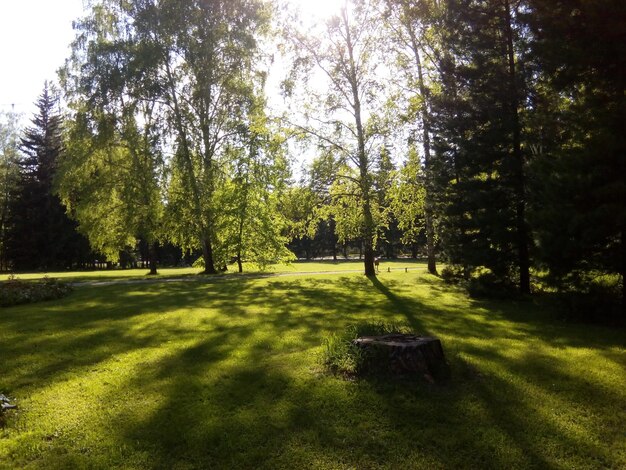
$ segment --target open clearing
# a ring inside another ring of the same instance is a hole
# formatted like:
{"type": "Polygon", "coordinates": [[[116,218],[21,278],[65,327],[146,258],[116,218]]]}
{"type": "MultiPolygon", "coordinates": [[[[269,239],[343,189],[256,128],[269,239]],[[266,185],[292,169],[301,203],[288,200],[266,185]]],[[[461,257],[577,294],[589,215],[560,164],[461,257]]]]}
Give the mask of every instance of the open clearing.
{"type": "Polygon", "coordinates": [[[138,285],[82,286],[64,300],[0,309],[0,391],[16,399],[19,408],[0,430],[0,468],[545,468],[626,468],[626,331],[560,322],[541,299],[530,302],[476,302],[421,270],[382,272],[375,281],[356,273],[273,277],[243,277],[227,282],[156,282],[138,285]],[[323,337],[358,321],[405,321],[417,332],[441,337],[455,378],[443,387],[403,380],[384,384],[367,381],[349,381],[325,374],[317,363],[323,337]]]}

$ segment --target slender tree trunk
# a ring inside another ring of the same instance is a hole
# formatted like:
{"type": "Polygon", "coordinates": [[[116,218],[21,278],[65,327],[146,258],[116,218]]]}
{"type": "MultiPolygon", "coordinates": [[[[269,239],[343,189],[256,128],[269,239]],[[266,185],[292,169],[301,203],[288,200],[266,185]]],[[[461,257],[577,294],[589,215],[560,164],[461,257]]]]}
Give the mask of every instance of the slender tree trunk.
{"type": "Polygon", "coordinates": [[[154,242],[150,243],[148,248],[149,264],[150,270],[148,275],[158,275],[157,268],[157,254],[158,242],[154,241],[154,242]]]}
{"type": "Polygon", "coordinates": [[[364,221],[364,272],[366,276],[376,276],[374,262],[374,249],[373,244],[375,228],[371,209],[370,192],[371,184],[368,169],[368,161],[365,148],[365,134],[362,122],[362,115],[360,98],[359,93],[359,81],[354,58],[353,44],[346,11],[345,8],[342,13],[345,27],[346,37],[346,42],[349,58],[349,65],[348,76],[351,87],[353,101],[352,105],[354,113],[357,136],[357,156],[359,164],[360,188],[364,221]]]}
{"type": "Polygon", "coordinates": [[[516,211],[516,222],[519,280],[520,293],[530,294],[530,280],[529,237],[526,220],[526,207],[524,161],[521,148],[521,127],[518,109],[519,105],[519,100],[516,75],[512,22],[509,0],[504,0],[508,62],[510,110],[513,128],[513,154],[515,170],[516,211]]]}
{"type": "Polygon", "coordinates": [[[217,272],[214,265],[213,260],[213,255],[212,246],[210,242],[210,239],[208,235],[204,235],[201,240],[202,246],[202,250],[203,258],[205,261],[205,268],[202,274],[216,274],[217,272]]]}
{"type": "Polygon", "coordinates": [[[205,267],[203,274],[215,274],[216,270],[214,265],[213,254],[209,230],[202,221],[202,206],[199,192],[188,142],[188,138],[182,120],[182,116],[178,101],[174,80],[171,71],[169,54],[165,59],[166,69],[174,111],[175,119],[175,125],[179,134],[182,151],[182,155],[185,162],[185,168],[189,179],[191,192],[193,200],[195,216],[199,225],[199,236],[205,267]]]}
{"type": "Polygon", "coordinates": [[[426,235],[427,257],[427,262],[428,272],[437,276],[435,249],[435,233],[433,219],[433,214],[432,193],[433,189],[432,178],[430,138],[431,131],[427,97],[428,95],[424,80],[422,67],[418,43],[413,26],[407,21],[406,27],[410,35],[418,76],[418,82],[421,98],[421,109],[420,109],[423,133],[424,168],[425,182],[425,206],[424,211],[426,235]]]}

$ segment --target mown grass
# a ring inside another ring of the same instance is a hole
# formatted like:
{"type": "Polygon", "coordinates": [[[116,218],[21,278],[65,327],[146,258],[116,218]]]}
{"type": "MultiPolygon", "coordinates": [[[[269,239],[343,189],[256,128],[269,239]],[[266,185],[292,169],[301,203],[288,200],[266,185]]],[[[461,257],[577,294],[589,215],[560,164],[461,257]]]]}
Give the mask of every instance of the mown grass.
{"type": "Polygon", "coordinates": [[[19,407],[0,432],[0,468],[546,468],[626,468],[626,333],[622,330],[562,323],[540,302],[476,302],[422,271],[381,273],[374,281],[356,273],[282,277],[222,277],[214,281],[177,282],[80,288],[63,300],[0,310],[0,391],[14,397],[19,407]],[[406,322],[417,332],[441,337],[454,373],[451,383],[439,386],[404,380],[382,383],[348,380],[323,373],[318,360],[323,337],[360,321],[406,322]]]}
{"type": "MultiPolygon", "coordinates": [[[[158,268],[158,276],[147,276],[148,269],[122,269],[74,271],[17,273],[6,273],[0,274],[0,281],[4,281],[13,276],[23,280],[33,280],[47,278],[61,279],[69,282],[125,280],[145,278],[149,279],[187,277],[201,274],[201,268],[187,267],[179,268],[158,268]]],[[[297,261],[285,264],[275,264],[261,268],[254,264],[244,264],[244,274],[279,273],[312,272],[347,271],[359,271],[363,269],[363,261],[353,259],[347,260],[341,259],[337,261],[328,260],[318,261],[297,261]]],[[[397,259],[395,260],[382,260],[380,264],[380,271],[413,269],[424,267],[423,264],[413,259],[397,259]]],[[[237,274],[237,265],[230,265],[227,271],[219,275],[237,274]]]]}

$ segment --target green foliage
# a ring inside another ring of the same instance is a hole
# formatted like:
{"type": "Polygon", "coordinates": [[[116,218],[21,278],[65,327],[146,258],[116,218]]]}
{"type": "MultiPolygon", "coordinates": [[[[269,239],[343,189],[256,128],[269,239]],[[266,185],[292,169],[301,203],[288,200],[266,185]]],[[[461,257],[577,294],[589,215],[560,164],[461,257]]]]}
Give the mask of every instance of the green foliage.
{"type": "Polygon", "coordinates": [[[411,147],[409,153],[408,159],[398,172],[398,178],[397,183],[392,186],[390,192],[390,208],[393,215],[398,222],[398,226],[402,232],[402,239],[403,243],[409,244],[417,242],[425,227],[424,222],[425,197],[426,193],[423,172],[416,149],[411,147]]]}
{"type": "MultiPolygon", "coordinates": [[[[624,75],[614,71],[624,69],[624,56],[619,45],[624,39],[624,28],[620,26],[625,13],[624,3],[616,0],[601,2],[584,2],[577,0],[561,0],[554,4],[541,0],[533,0],[533,12],[526,19],[536,40],[532,44],[538,67],[542,71],[538,83],[536,122],[542,130],[538,155],[532,165],[534,175],[531,196],[533,203],[531,217],[537,240],[536,259],[541,269],[548,271],[547,282],[563,292],[578,291],[582,297],[597,298],[596,304],[614,303],[614,296],[609,292],[589,295],[590,279],[603,275],[621,278],[622,316],[626,315],[626,201],[625,166],[626,142],[623,129],[626,113],[624,75]]],[[[592,307],[593,300],[582,302],[589,307],[585,317],[597,310],[592,307]]]]}
{"type": "Polygon", "coordinates": [[[464,273],[462,267],[457,265],[446,265],[441,271],[440,275],[442,280],[447,284],[457,284],[461,282],[465,279],[464,273]]]}
{"type": "Polygon", "coordinates": [[[466,266],[470,272],[481,266],[486,267],[504,283],[517,282],[521,290],[526,290],[529,239],[527,231],[526,204],[525,156],[521,151],[521,128],[520,113],[528,103],[524,60],[527,56],[527,38],[520,33],[519,15],[515,14],[519,5],[509,1],[492,4],[463,0],[449,3],[442,19],[442,46],[445,52],[440,61],[442,87],[433,100],[433,126],[435,133],[433,163],[436,207],[439,213],[442,246],[449,263],[466,266]]]}
{"type": "Polygon", "coordinates": [[[561,286],[558,296],[562,314],[565,319],[579,322],[611,324],[624,324],[625,320],[622,314],[622,287],[619,276],[588,272],[582,277],[578,274],[575,282],[561,286]]]}
{"type": "MultiPolygon", "coordinates": [[[[128,220],[128,211],[121,210],[109,229],[111,245],[124,244],[137,235],[149,242],[163,237],[185,248],[202,249],[207,273],[215,273],[215,263],[222,264],[229,254],[226,248],[231,239],[221,206],[234,175],[228,173],[232,149],[248,151],[259,132],[258,117],[264,79],[258,68],[261,62],[258,39],[267,32],[268,7],[258,0],[205,2],[185,1],[141,1],[119,2],[103,0],[93,4],[88,16],[77,23],[77,38],[73,45],[73,54],[62,73],[63,82],[72,99],[78,126],[88,138],[88,133],[96,136],[106,158],[119,155],[122,161],[130,163],[136,160],[144,164],[128,166],[126,173],[133,176],[110,180],[112,209],[128,203],[129,187],[137,186],[130,196],[140,210],[129,212],[135,219],[128,220]],[[81,122],[81,113],[90,113],[85,126],[81,122]]],[[[88,152],[89,146],[76,145],[74,149],[88,152]]]]}
{"type": "Polygon", "coordinates": [[[85,262],[91,257],[87,240],[76,232],[76,224],[66,215],[66,209],[55,193],[54,183],[59,176],[58,170],[63,151],[63,120],[58,110],[59,96],[58,90],[47,81],[37,103],[37,111],[32,118],[32,126],[24,131],[20,141],[19,178],[10,197],[9,212],[6,237],[7,256],[13,270],[60,269],[67,269],[85,262]]]}
{"type": "Polygon", "coordinates": [[[389,323],[381,321],[377,322],[364,322],[350,325],[343,331],[339,333],[334,333],[323,339],[323,347],[320,359],[321,363],[330,371],[334,373],[343,374],[351,376],[363,373],[366,364],[376,352],[373,348],[367,349],[361,348],[354,344],[354,340],[359,337],[366,336],[372,336],[396,333],[410,333],[409,325],[403,324],[389,323]]]}
{"type": "Polygon", "coordinates": [[[467,291],[470,297],[479,299],[484,298],[501,299],[514,298],[519,296],[518,290],[514,284],[501,277],[496,275],[488,269],[480,267],[473,272],[471,277],[467,280],[467,291]]]}
{"type": "Polygon", "coordinates": [[[23,281],[16,277],[13,277],[0,283],[0,307],[7,307],[15,305],[25,304],[57,299],[64,297],[73,290],[71,286],[56,279],[47,278],[37,281],[23,281]]]}
{"type": "Polygon", "coordinates": [[[9,268],[9,256],[7,252],[7,242],[10,226],[9,221],[11,196],[15,194],[19,181],[18,131],[17,120],[17,116],[13,113],[8,113],[0,112],[0,271],[5,270],[9,268]]]}

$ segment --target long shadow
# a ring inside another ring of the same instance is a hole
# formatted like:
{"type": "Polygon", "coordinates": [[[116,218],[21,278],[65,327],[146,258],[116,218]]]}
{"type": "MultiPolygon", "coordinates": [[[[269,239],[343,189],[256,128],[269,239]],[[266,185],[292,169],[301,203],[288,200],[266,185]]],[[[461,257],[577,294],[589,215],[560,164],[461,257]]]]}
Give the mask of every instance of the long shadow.
{"type": "MultiPolygon", "coordinates": [[[[418,333],[443,334],[458,342],[458,347],[466,356],[492,364],[535,385],[537,397],[559,398],[587,409],[592,416],[604,417],[606,404],[620,411],[620,396],[567,374],[542,356],[506,357],[489,344],[466,342],[470,339],[526,338],[547,343],[554,337],[578,346],[580,330],[545,333],[546,323],[523,321],[520,310],[510,314],[506,304],[473,303],[460,298],[457,310],[435,307],[433,302],[407,296],[407,284],[356,275],[336,278],[240,280],[220,284],[168,283],[132,288],[118,286],[80,291],[64,301],[28,308],[6,310],[0,318],[0,345],[0,385],[26,394],[65,378],[67,373],[82,374],[111,357],[137,351],[162,348],[168,340],[177,340],[169,352],[156,360],[136,364],[137,371],[128,381],[117,385],[101,401],[114,404],[95,432],[112,438],[101,443],[85,438],[94,452],[113,464],[152,468],[238,468],[337,467],[508,468],[514,466],[545,468],[553,466],[544,447],[556,447],[565,460],[571,448],[582,458],[595,458],[603,467],[618,467],[619,461],[582,437],[573,436],[541,414],[520,386],[494,373],[483,379],[454,381],[449,387],[435,388],[418,384],[391,383],[382,388],[366,382],[349,382],[317,373],[314,355],[325,332],[341,329],[355,320],[405,318],[418,333]],[[571,386],[559,395],[548,389],[552,379],[571,386]],[[512,453],[492,448],[495,441],[513,447],[512,453]],[[18,363],[19,370],[10,370],[10,363],[18,363]]],[[[42,465],[52,455],[68,467],[89,466],[92,456],[73,453],[73,443],[61,440],[42,451],[42,465]]],[[[599,443],[607,438],[597,419],[587,419],[589,436],[599,443]]]]}

